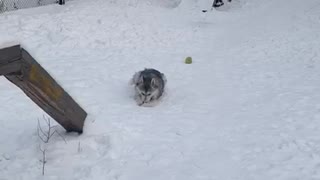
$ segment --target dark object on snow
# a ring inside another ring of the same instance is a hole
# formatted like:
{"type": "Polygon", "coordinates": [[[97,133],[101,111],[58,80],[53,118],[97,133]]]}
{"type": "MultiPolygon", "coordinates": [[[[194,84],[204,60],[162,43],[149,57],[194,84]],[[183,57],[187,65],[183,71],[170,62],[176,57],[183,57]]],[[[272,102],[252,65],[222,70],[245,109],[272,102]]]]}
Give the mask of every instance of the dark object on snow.
{"type": "Polygon", "coordinates": [[[64,5],[65,4],[65,0],[59,0],[59,5],[64,5]]]}
{"type": "Polygon", "coordinates": [[[139,106],[146,104],[149,104],[156,101],[163,95],[165,88],[166,83],[167,81],[165,75],[157,70],[152,68],[145,68],[145,69],[135,73],[132,79],[131,80],[131,85],[134,85],[135,93],[135,97],[136,101],[139,106]]]}
{"type": "Polygon", "coordinates": [[[45,6],[51,4],[58,4],[63,5],[69,1],[71,0],[0,0],[0,14],[4,13],[4,12],[16,10],[21,9],[37,7],[41,6],[45,6]]]}
{"type": "Polygon", "coordinates": [[[69,132],[74,132],[83,133],[83,127],[87,114],[72,98],[48,73],[45,69],[43,69],[29,53],[18,45],[13,46],[0,49],[0,75],[4,75],[7,79],[20,88],[25,94],[69,132]]]}
{"type": "MultiPolygon", "coordinates": [[[[212,7],[216,8],[221,6],[224,5],[223,1],[221,0],[214,0],[213,3],[212,7]]],[[[227,0],[230,2],[231,2],[231,0],[227,0]]]]}

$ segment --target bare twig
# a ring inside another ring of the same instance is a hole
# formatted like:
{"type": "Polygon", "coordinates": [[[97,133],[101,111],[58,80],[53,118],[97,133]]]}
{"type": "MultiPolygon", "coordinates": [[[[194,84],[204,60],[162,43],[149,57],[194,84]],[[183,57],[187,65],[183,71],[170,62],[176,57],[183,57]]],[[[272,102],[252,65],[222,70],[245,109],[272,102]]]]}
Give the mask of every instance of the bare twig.
{"type": "Polygon", "coordinates": [[[81,145],[79,140],[78,147],[78,152],[79,154],[82,150],[81,145]]]}
{"type": "Polygon", "coordinates": [[[50,118],[45,118],[47,117],[43,116],[43,120],[45,121],[47,127],[45,131],[41,126],[40,120],[38,118],[37,132],[38,136],[42,143],[43,147],[42,149],[41,144],[40,143],[39,148],[42,153],[42,175],[46,174],[45,173],[46,155],[46,146],[49,142],[51,138],[52,138],[54,134],[58,134],[64,141],[66,143],[67,143],[65,139],[55,128],[57,126],[53,126],[52,127],[50,118]]]}
{"type": "Polygon", "coordinates": [[[41,145],[39,145],[39,148],[42,153],[42,158],[41,163],[42,161],[42,175],[46,174],[45,173],[45,169],[46,159],[46,148],[43,148],[42,150],[41,145]]]}
{"type": "MultiPolygon", "coordinates": [[[[57,131],[53,131],[50,135],[48,139],[50,139],[56,132],[57,131]]],[[[50,130],[49,131],[50,133],[50,130]]]]}
{"type": "Polygon", "coordinates": [[[57,131],[55,130],[56,133],[62,138],[65,143],[66,145],[67,143],[67,142],[63,136],[57,131]]]}
{"type": "Polygon", "coordinates": [[[47,141],[44,139],[43,138],[40,134],[40,131],[38,126],[37,131],[39,139],[43,142],[47,141]]]}
{"type": "Polygon", "coordinates": [[[48,138],[47,134],[49,133],[45,133],[41,127],[39,118],[38,120],[38,128],[37,129],[39,138],[45,143],[47,143],[48,139],[48,138]],[[41,131],[41,136],[40,134],[41,131]]]}

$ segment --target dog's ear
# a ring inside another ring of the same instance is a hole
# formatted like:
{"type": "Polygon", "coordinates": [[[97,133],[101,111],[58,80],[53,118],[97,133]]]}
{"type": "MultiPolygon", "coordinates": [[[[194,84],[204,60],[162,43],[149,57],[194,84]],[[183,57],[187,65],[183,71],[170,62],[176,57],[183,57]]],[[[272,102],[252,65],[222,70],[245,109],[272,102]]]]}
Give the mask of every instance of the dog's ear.
{"type": "Polygon", "coordinates": [[[153,78],[151,81],[151,86],[154,88],[158,88],[158,85],[155,79],[153,78]]]}
{"type": "Polygon", "coordinates": [[[136,85],[142,82],[143,82],[142,79],[141,72],[136,72],[133,77],[131,81],[131,84],[136,84],[136,85]]]}

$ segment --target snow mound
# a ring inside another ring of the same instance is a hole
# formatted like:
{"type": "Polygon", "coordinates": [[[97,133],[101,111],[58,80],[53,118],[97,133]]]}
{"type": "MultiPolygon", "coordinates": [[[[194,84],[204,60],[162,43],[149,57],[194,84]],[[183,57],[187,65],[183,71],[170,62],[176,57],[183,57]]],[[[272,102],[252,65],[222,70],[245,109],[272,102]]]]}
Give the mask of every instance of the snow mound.
{"type": "Polygon", "coordinates": [[[183,0],[149,0],[152,4],[163,7],[171,8],[175,8],[179,6],[182,1],[183,0]]]}
{"type": "Polygon", "coordinates": [[[0,49],[2,49],[13,46],[18,45],[19,45],[19,42],[13,41],[8,41],[6,42],[0,43],[0,49]]]}
{"type": "Polygon", "coordinates": [[[143,5],[147,4],[147,5],[163,7],[168,8],[174,8],[178,7],[182,0],[109,0],[111,4],[116,4],[128,6],[136,6],[143,5]]]}

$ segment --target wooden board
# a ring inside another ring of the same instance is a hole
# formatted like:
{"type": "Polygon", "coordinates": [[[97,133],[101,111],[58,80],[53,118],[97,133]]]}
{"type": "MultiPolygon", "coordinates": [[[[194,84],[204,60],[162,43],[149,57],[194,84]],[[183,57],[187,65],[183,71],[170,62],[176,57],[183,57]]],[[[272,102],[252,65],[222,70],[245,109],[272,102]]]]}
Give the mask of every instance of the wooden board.
{"type": "Polygon", "coordinates": [[[17,86],[32,100],[48,114],[67,130],[69,132],[73,131],[74,132],[82,133],[85,119],[87,114],[72,98],[49,74],[46,70],[42,68],[32,56],[25,50],[19,46],[14,46],[0,50],[0,75],[5,75],[6,78],[17,86]],[[7,52],[9,54],[2,55],[7,52]],[[19,51],[16,51],[18,47],[19,51]],[[12,60],[17,59],[19,60],[12,60]]]}
{"type": "Polygon", "coordinates": [[[4,75],[17,72],[21,69],[21,60],[20,45],[16,45],[8,48],[1,49],[0,52],[0,75],[4,75]]]}

